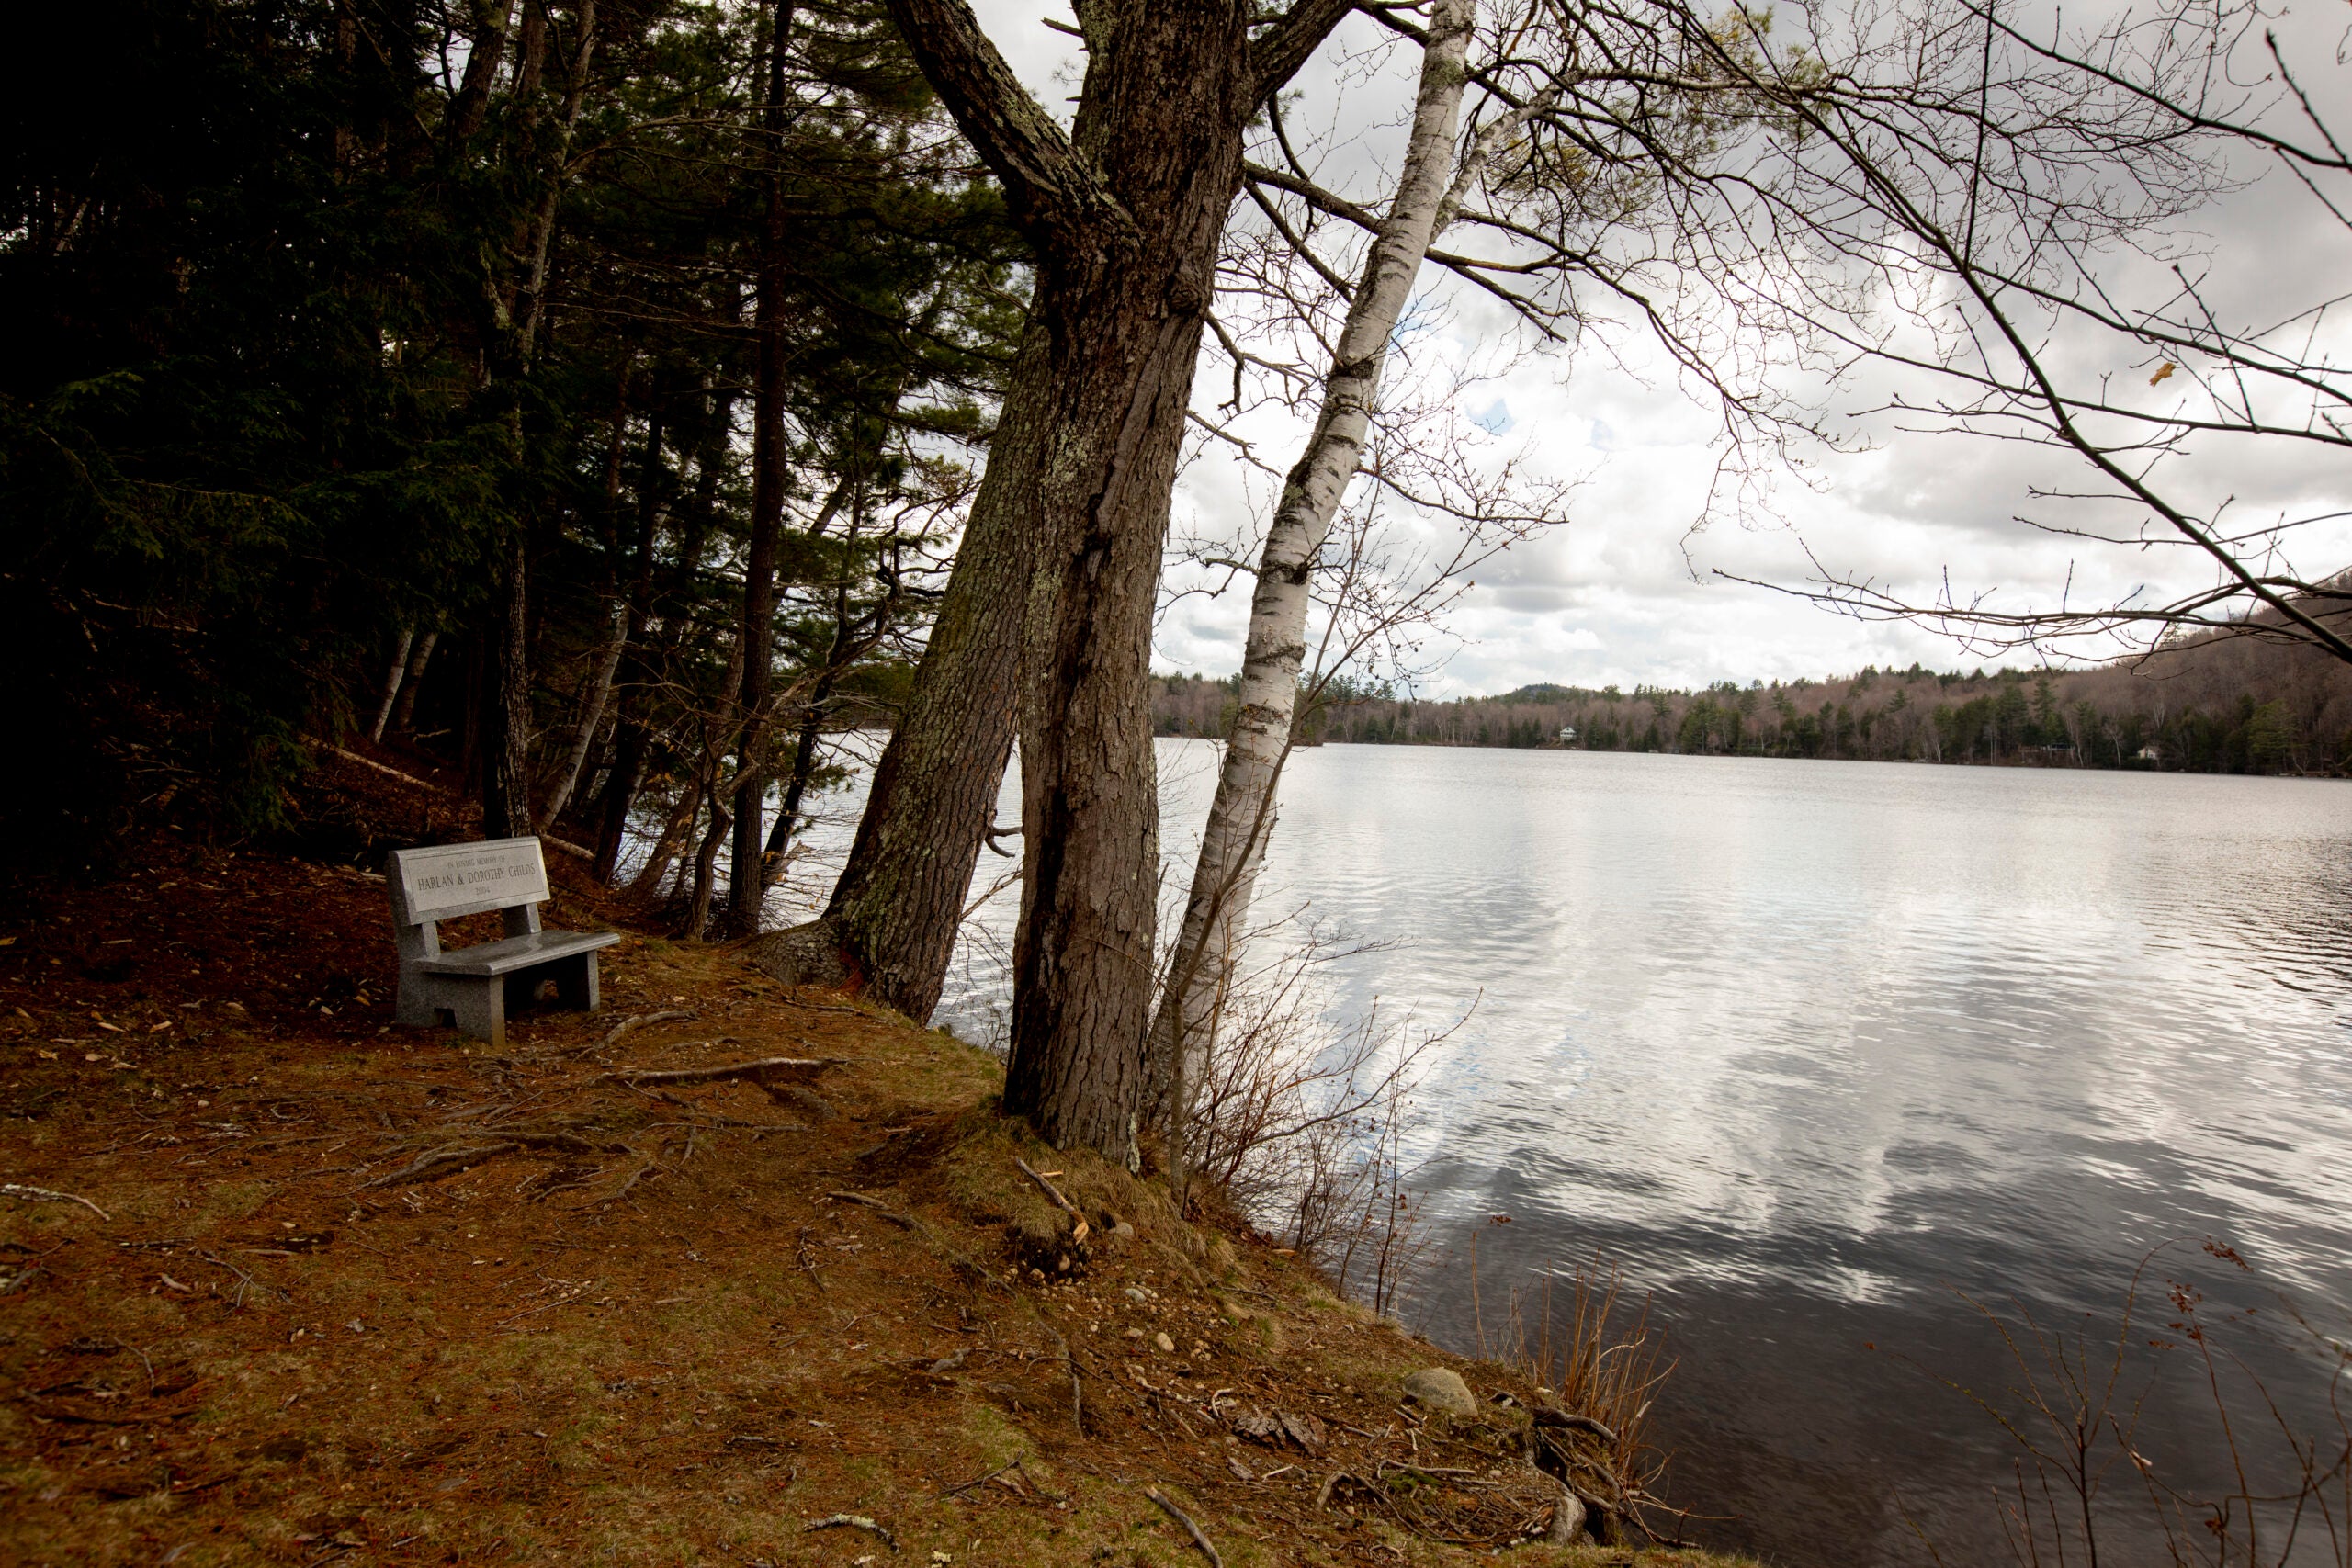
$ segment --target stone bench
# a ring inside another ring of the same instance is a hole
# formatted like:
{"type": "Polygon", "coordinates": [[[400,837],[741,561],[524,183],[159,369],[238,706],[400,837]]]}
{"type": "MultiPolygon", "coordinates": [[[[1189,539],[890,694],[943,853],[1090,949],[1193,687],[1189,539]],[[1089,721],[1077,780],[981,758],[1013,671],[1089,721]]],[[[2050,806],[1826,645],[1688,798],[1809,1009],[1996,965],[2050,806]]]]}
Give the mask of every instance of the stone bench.
{"type": "Polygon", "coordinates": [[[386,869],[400,963],[396,1020],[405,1026],[449,1025],[467,1034],[503,1047],[507,1013],[530,1005],[541,983],[553,979],[564,1006],[594,1012],[600,1003],[597,951],[620,940],[616,934],[542,931],[537,906],[550,896],[540,843],[537,838],[514,839],[394,852],[386,869]],[[506,937],[444,953],[436,922],[494,910],[503,913],[506,937]]]}

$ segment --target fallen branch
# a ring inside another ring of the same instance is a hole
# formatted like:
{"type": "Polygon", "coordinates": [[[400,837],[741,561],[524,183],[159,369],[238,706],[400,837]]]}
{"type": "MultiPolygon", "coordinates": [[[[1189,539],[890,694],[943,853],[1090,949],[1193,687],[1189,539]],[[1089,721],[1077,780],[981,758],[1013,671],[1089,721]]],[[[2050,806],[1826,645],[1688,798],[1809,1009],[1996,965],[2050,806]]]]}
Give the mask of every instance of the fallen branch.
{"type": "Polygon", "coordinates": [[[697,1015],[690,1010],[662,1010],[647,1014],[630,1016],[617,1022],[604,1038],[603,1044],[609,1046],[635,1029],[658,1022],[694,1020],[697,1015]]]}
{"type": "Polygon", "coordinates": [[[1170,1499],[1155,1487],[1148,1487],[1145,1495],[1188,1531],[1194,1542],[1215,1568],[1223,1568],[1221,1557],[1200,1526],[1170,1499]]]}
{"type": "Polygon", "coordinates": [[[1073,1241],[1083,1242],[1089,1235],[1089,1224],[1080,1211],[1056,1189],[1047,1178],[1032,1168],[1022,1157],[1014,1156],[1014,1162],[1019,1169],[1035,1182],[1056,1207],[1072,1218],[1074,1224],[1073,1241]]]}
{"type": "Polygon", "coordinates": [[[1053,1335],[1060,1348],[1066,1370],[1071,1382],[1073,1424],[1078,1437],[1086,1437],[1081,1381],[1072,1348],[1068,1339],[1049,1324],[1043,1324],[1048,1333],[1053,1335]]]}
{"type": "Polygon", "coordinates": [[[888,1545],[894,1554],[899,1551],[899,1543],[892,1532],[874,1519],[865,1516],[842,1513],[810,1522],[804,1527],[804,1533],[836,1528],[854,1528],[875,1534],[888,1545]]]}
{"type": "Polygon", "coordinates": [[[75,1195],[18,1183],[0,1183],[0,1196],[13,1197],[23,1201],[74,1203],[86,1208],[103,1219],[110,1220],[110,1215],[90,1200],[75,1195]]]}

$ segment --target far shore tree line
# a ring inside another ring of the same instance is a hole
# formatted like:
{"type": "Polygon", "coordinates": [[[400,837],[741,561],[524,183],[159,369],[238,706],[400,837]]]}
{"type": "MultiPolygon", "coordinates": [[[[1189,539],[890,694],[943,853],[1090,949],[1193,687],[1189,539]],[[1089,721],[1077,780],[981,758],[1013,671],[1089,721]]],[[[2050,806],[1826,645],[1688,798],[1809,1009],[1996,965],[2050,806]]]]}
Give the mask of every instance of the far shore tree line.
{"type": "MultiPolygon", "coordinates": [[[[1585,688],[1541,682],[1493,696],[1420,701],[1365,684],[1336,682],[1301,718],[1299,742],[1454,746],[2292,775],[2352,776],[2352,668],[2307,648],[2231,640],[2159,655],[2137,665],[2075,669],[1876,670],[1821,680],[1718,682],[1702,690],[1585,688]]],[[[1163,736],[1221,738],[1237,704],[1231,680],[1170,674],[1154,680],[1155,731],[1163,736]]]]}

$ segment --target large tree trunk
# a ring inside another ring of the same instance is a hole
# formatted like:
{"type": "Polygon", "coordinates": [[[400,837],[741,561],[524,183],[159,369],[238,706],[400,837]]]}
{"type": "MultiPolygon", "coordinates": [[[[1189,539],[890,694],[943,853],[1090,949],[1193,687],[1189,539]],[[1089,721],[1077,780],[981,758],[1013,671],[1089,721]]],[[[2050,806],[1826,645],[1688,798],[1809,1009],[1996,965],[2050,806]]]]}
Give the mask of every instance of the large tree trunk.
{"type": "Polygon", "coordinates": [[[502,62],[514,9],[514,0],[485,0],[476,7],[467,66],[448,121],[453,139],[460,143],[471,138],[481,129],[502,62]]]}
{"type": "Polygon", "coordinates": [[[1235,955],[1272,823],[1279,773],[1289,750],[1301,671],[1313,566],[1360,462],[1385,354],[1428,249],[1446,220],[1468,36],[1475,13],[1472,0],[1438,0],[1431,16],[1412,127],[1396,195],[1367,256],[1324,382],[1317,424],[1283,491],[1261,553],[1239,682],[1238,704],[1152,1034],[1154,1070],[1169,1075],[1170,1124],[1180,1134],[1227,997],[1235,955]]]}
{"type": "Polygon", "coordinates": [[[1170,504],[1216,252],[1238,183],[1242,131],[1259,99],[1241,6],[1171,6],[1130,8],[1101,30],[1075,133],[1136,233],[1131,249],[1100,234],[1091,252],[1049,259],[1041,269],[1042,314],[1053,328],[1046,450],[1037,493],[1041,542],[1026,624],[1021,734],[1025,858],[1004,1106],[1057,1145],[1081,1144],[1130,1161],[1147,1070],[1145,1039],[1153,979],[1158,810],[1148,685],[1150,635],[1170,504]]]}
{"type": "Polygon", "coordinates": [[[783,338],[787,266],[783,175],[786,50],[793,16],[792,0],[778,0],[773,15],[762,116],[764,212],[753,327],[758,347],[754,389],[752,505],[741,633],[743,647],[732,812],[734,833],[727,925],[738,936],[757,932],[763,885],[760,871],[765,786],[764,739],[774,660],[775,572],[786,486],[783,338]]]}
{"type": "Polygon", "coordinates": [[[944,986],[960,917],[1013,742],[1021,628],[1030,570],[1035,470],[1042,451],[1043,381],[1048,371],[1048,333],[1032,317],[949,582],[912,683],[913,694],[877,765],[848,860],[820,920],[768,939],[758,951],[762,966],[792,983],[817,982],[859,989],[920,1021],[927,1021],[944,986]]]}

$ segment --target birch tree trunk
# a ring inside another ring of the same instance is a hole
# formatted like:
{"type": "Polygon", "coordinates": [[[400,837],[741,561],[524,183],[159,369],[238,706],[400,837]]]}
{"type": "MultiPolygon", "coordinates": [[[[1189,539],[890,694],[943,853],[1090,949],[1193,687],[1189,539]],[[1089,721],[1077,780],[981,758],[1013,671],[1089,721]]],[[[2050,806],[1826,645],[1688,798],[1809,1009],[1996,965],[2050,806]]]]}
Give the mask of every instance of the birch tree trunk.
{"type": "Polygon", "coordinates": [[[1475,0],[1435,0],[1408,148],[1390,209],[1371,246],[1323,385],[1317,422],[1302,456],[1289,474],[1261,553],[1239,682],[1238,707],[1201,846],[1167,983],[1152,1028],[1154,1070],[1169,1094],[1170,1125],[1180,1133],[1231,984],[1235,954],[1274,816],[1276,786],[1288,750],[1302,664],[1313,566],[1360,462],[1385,354],[1428,250],[1460,198],[1450,187],[1475,0]]]}
{"type": "Polygon", "coordinates": [[[413,626],[403,629],[389,671],[384,694],[370,730],[370,740],[380,742],[391,716],[402,683],[415,635],[413,626]]]}

